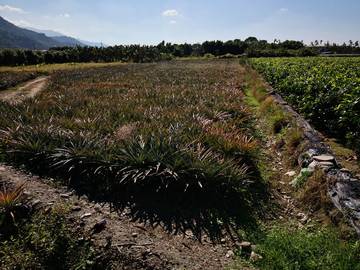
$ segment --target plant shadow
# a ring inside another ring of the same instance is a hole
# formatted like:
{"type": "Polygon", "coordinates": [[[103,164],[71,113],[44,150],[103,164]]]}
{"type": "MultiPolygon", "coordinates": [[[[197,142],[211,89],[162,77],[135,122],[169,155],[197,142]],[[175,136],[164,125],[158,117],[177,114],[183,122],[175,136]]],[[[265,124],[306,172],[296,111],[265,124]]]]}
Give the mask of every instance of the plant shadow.
{"type": "MultiPolygon", "coordinates": [[[[258,226],[258,219],[264,215],[264,206],[269,198],[267,188],[263,181],[258,180],[247,187],[246,192],[232,192],[226,193],[211,191],[213,192],[205,191],[200,189],[196,192],[187,193],[163,192],[150,193],[152,192],[127,193],[123,191],[114,191],[112,194],[102,198],[93,193],[85,192],[89,199],[94,201],[110,203],[112,209],[120,215],[124,214],[134,221],[153,227],[160,227],[170,234],[187,234],[190,232],[200,243],[205,235],[213,242],[220,242],[222,238],[226,236],[234,241],[238,240],[238,234],[239,230],[251,233],[257,230],[258,226]]],[[[78,193],[83,193],[84,190],[77,188],[78,193]]]]}

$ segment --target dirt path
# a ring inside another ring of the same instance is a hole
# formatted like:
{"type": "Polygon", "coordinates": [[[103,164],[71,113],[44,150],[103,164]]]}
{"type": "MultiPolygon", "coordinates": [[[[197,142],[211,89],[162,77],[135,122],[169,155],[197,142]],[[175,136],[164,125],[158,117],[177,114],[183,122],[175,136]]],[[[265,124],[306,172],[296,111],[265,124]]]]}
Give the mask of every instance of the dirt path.
{"type": "Polygon", "coordinates": [[[92,236],[92,240],[98,248],[102,248],[109,245],[119,260],[119,264],[117,269],[222,269],[227,265],[231,264],[234,258],[234,252],[235,244],[229,239],[222,239],[221,243],[213,244],[205,235],[200,243],[190,231],[183,234],[172,235],[167,232],[160,226],[154,227],[150,225],[137,222],[132,220],[124,213],[120,214],[112,210],[107,204],[101,205],[90,202],[83,196],[79,198],[74,192],[63,187],[56,187],[51,184],[51,180],[42,179],[18,171],[7,165],[0,164],[0,182],[4,181],[16,184],[26,181],[26,194],[31,198],[32,202],[43,207],[50,207],[55,204],[65,204],[70,206],[71,212],[69,218],[75,226],[80,226],[85,227],[85,231],[91,233],[94,225],[101,221],[106,222],[105,229],[99,233],[92,236]]]}
{"type": "Polygon", "coordinates": [[[12,104],[14,104],[22,102],[27,98],[32,98],[34,97],[41,91],[45,88],[47,81],[48,83],[49,76],[42,76],[27,82],[21,86],[17,88],[3,91],[0,92],[0,100],[3,100],[8,102],[12,104]]]}

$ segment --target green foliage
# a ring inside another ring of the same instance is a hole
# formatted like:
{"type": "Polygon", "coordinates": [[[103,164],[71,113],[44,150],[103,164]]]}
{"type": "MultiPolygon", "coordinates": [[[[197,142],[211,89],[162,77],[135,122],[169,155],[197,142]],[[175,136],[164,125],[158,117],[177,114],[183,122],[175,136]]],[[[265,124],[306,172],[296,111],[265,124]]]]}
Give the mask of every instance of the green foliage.
{"type": "Polygon", "coordinates": [[[275,134],[280,133],[283,128],[287,126],[289,122],[288,118],[282,111],[278,110],[272,114],[269,119],[272,129],[275,134]]]}
{"type": "MultiPolygon", "coordinates": [[[[10,49],[0,50],[0,65],[6,66],[27,65],[31,65],[43,63],[49,64],[58,63],[87,62],[134,62],[139,63],[160,61],[158,60],[165,60],[157,48],[153,46],[127,45],[128,46],[98,47],[59,47],[44,51],[34,51],[18,49],[10,49]]],[[[166,60],[169,57],[165,57],[166,60]]]]}
{"type": "Polygon", "coordinates": [[[327,132],[330,136],[334,136],[349,145],[356,150],[360,152],[360,116],[360,70],[360,58],[287,58],[279,59],[272,58],[268,59],[253,59],[252,64],[279,93],[302,114],[307,118],[319,129],[327,132]]]}
{"type": "Polygon", "coordinates": [[[79,235],[69,229],[63,208],[56,208],[48,213],[41,212],[37,213],[29,220],[19,223],[19,227],[17,232],[7,239],[0,242],[0,267],[5,270],[8,269],[86,269],[90,268],[94,253],[91,248],[90,243],[86,240],[79,240],[79,235]]]}
{"type": "Polygon", "coordinates": [[[302,168],[299,174],[295,179],[290,182],[291,185],[297,189],[301,188],[307,181],[309,177],[313,174],[313,170],[312,170],[308,168],[302,168]]]}
{"type": "Polygon", "coordinates": [[[256,252],[262,255],[264,258],[254,263],[259,269],[274,270],[356,270],[360,269],[360,241],[354,241],[342,242],[339,238],[338,234],[333,231],[327,229],[310,232],[305,229],[300,229],[296,230],[280,227],[271,230],[256,246],[256,252]]]}

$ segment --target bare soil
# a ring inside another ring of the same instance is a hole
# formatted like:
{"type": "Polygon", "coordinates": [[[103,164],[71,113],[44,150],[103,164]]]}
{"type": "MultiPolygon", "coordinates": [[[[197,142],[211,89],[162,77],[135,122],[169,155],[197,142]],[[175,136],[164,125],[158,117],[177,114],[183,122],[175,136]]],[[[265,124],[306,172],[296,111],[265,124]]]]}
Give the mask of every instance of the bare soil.
{"type": "Polygon", "coordinates": [[[24,101],[25,99],[34,97],[46,87],[46,83],[48,82],[49,76],[42,76],[27,82],[21,86],[13,89],[5,90],[0,92],[0,100],[3,100],[13,104],[19,103],[24,101]]]}

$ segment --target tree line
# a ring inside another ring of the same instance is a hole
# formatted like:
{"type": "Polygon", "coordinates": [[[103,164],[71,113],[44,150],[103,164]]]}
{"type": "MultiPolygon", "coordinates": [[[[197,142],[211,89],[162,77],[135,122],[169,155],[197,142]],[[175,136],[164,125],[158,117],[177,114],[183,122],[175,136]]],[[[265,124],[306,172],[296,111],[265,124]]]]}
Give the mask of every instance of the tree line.
{"type": "Polygon", "coordinates": [[[146,62],[154,62],[164,60],[169,60],[175,57],[223,57],[230,57],[245,54],[250,57],[269,57],[314,56],[324,52],[328,53],[349,54],[360,53],[359,42],[351,42],[340,45],[333,43],[333,44],[316,41],[307,46],[301,41],[288,40],[282,41],[275,39],[272,43],[265,40],[259,40],[254,37],[250,37],[244,40],[237,39],[224,42],[219,40],[215,41],[206,41],[202,43],[189,44],[187,43],[180,44],[166,43],[163,41],[156,46],[136,45],[120,45],[105,47],[60,47],[52,48],[46,51],[17,49],[4,49],[0,51],[0,65],[7,65],[11,66],[22,65],[31,65],[45,63],[49,64],[54,63],[81,62],[116,62],[116,61],[141,63],[146,62]]]}

